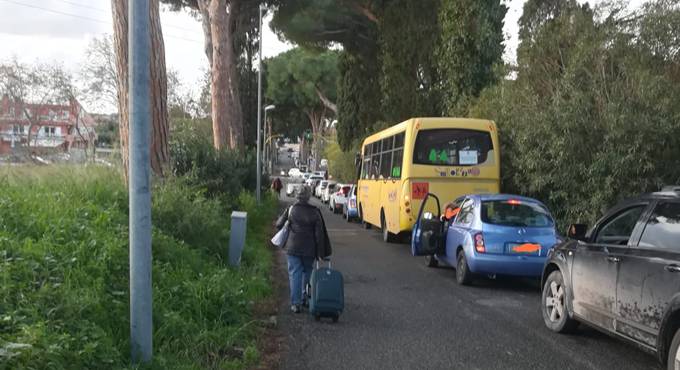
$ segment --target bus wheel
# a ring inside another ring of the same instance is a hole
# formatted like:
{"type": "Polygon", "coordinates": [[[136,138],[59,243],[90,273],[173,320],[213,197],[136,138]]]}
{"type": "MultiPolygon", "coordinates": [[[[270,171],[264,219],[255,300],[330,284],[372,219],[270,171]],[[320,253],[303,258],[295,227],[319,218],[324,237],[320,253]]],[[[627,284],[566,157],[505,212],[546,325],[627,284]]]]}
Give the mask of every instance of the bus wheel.
{"type": "Polygon", "coordinates": [[[365,229],[369,229],[371,228],[371,224],[365,221],[365,220],[363,216],[363,210],[360,204],[359,211],[359,215],[361,223],[364,228],[365,229]]]}
{"type": "Polygon", "coordinates": [[[396,235],[393,234],[388,231],[387,224],[384,214],[385,213],[381,211],[381,221],[382,237],[384,242],[388,243],[392,243],[396,241],[396,235]]]}

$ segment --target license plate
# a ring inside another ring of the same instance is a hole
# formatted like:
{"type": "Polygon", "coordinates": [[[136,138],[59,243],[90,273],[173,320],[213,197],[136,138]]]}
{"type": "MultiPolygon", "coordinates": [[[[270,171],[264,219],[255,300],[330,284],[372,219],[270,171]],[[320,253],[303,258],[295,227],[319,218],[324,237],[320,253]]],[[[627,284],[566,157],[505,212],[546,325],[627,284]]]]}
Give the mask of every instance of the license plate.
{"type": "Polygon", "coordinates": [[[510,253],[519,254],[540,254],[541,248],[540,244],[532,243],[508,243],[507,249],[510,253]]]}

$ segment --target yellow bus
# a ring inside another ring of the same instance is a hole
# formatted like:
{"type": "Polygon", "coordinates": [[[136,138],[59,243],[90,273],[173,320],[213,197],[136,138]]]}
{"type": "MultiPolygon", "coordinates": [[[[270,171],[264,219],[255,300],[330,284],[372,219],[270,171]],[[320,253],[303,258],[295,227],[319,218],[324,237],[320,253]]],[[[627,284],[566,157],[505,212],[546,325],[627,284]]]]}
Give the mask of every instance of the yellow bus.
{"type": "Polygon", "coordinates": [[[412,118],[366,138],[362,145],[360,169],[357,196],[359,216],[366,229],[372,226],[381,227],[384,242],[395,242],[398,236],[412,230],[422,201],[428,192],[437,195],[443,204],[453,201],[461,195],[477,193],[498,193],[500,185],[500,160],[498,134],[495,123],[487,120],[452,118],[412,118]]]}

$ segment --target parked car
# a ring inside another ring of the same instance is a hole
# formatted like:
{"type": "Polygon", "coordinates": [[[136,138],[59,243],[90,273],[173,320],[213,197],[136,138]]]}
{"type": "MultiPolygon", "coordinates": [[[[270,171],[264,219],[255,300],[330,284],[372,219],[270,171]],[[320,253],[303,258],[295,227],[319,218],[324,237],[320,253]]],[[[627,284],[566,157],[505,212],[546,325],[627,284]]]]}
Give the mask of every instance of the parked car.
{"type": "Polygon", "coordinates": [[[354,219],[358,217],[358,211],[356,198],[357,192],[357,185],[355,184],[351,186],[348,197],[347,204],[343,208],[343,216],[347,222],[351,222],[354,219]]]}
{"type": "Polygon", "coordinates": [[[347,198],[352,185],[346,184],[340,184],[336,186],[336,191],[330,195],[329,206],[329,210],[335,213],[341,213],[344,207],[347,202],[347,198]]]}
{"type": "Polygon", "coordinates": [[[314,196],[320,199],[328,184],[328,182],[327,180],[323,180],[321,181],[320,181],[316,188],[314,190],[314,196]]]}
{"type": "Polygon", "coordinates": [[[299,190],[302,185],[301,183],[293,182],[289,182],[286,186],[286,195],[290,197],[294,196],[299,190]]]}
{"type": "Polygon", "coordinates": [[[327,186],[324,190],[321,195],[321,200],[323,204],[329,203],[331,195],[332,194],[336,191],[337,182],[333,181],[328,181],[328,185],[327,186]]]}
{"type": "Polygon", "coordinates": [[[299,168],[291,168],[288,172],[288,176],[293,178],[297,178],[301,177],[302,173],[299,168]]]}
{"type": "Polygon", "coordinates": [[[654,354],[670,369],[677,369],[680,363],[680,186],[665,188],[659,192],[644,195],[624,201],[610,210],[588,231],[586,225],[579,224],[569,225],[567,235],[570,239],[557,246],[548,256],[543,274],[542,314],[546,327],[555,332],[572,332],[580,321],[596,327],[617,337],[625,339],[654,354]]]}
{"type": "Polygon", "coordinates": [[[319,181],[323,180],[323,176],[312,174],[310,177],[305,180],[305,184],[311,188],[314,189],[315,184],[318,180],[319,181]]]}
{"type": "Polygon", "coordinates": [[[429,192],[421,205],[417,220],[413,229],[411,246],[413,255],[427,255],[428,266],[435,267],[441,262],[456,267],[456,281],[462,285],[469,285],[477,275],[504,275],[540,278],[548,252],[557,242],[557,234],[553,218],[547,208],[537,200],[530,198],[504,194],[491,194],[469,195],[458,198],[453,202],[456,214],[451,221],[442,221],[439,213],[423,212],[427,209],[441,210],[438,198],[429,192]]]}

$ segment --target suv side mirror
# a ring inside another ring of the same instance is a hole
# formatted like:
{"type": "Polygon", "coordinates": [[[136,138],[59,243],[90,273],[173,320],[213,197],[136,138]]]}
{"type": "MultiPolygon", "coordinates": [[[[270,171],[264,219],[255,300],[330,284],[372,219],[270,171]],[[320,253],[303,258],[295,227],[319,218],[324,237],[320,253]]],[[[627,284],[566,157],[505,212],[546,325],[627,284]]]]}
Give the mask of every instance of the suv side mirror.
{"type": "Polygon", "coordinates": [[[571,224],[568,229],[567,232],[567,237],[571,238],[572,239],[584,241],[586,238],[587,229],[587,225],[583,224],[571,224]]]}

